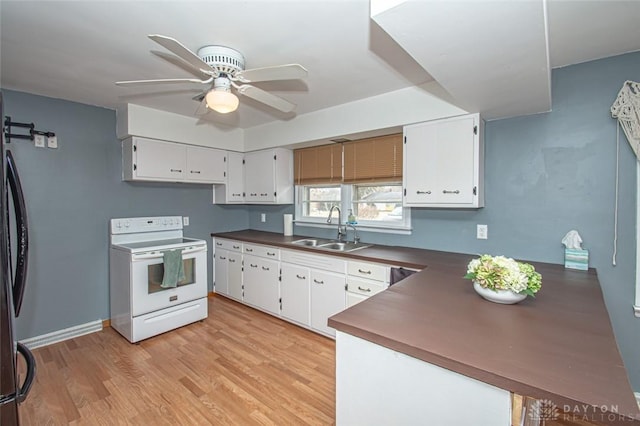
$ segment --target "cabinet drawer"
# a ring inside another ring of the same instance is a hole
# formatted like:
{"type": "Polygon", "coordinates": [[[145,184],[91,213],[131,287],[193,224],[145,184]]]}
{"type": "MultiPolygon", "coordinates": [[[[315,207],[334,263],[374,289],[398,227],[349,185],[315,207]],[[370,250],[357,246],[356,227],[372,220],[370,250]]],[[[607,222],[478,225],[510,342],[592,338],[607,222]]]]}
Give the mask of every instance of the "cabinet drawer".
{"type": "Polygon", "coordinates": [[[242,252],[243,243],[239,242],[240,241],[222,239],[218,238],[215,238],[215,245],[214,247],[236,252],[242,252]]]}
{"type": "Polygon", "coordinates": [[[370,296],[380,292],[387,288],[386,284],[378,281],[368,280],[353,278],[349,276],[347,279],[347,291],[360,294],[366,296],[370,296]]]}
{"type": "Polygon", "coordinates": [[[347,261],[347,271],[348,275],[384,282],[389,282],[389,267],[384,265],[366,262],[352,261],[347,261]]]}
{"type": "Polygon", "coordinates": [[[327,270],[342,274],[344,274],[346,269],[345,263],[347,262],[335,256],[327,256],[312,254],[296,250],[282,250],[281,257],[282,261],[291,263],[312,268],[327,270]]]}
{"type": "Polygon", "coordinates": [[[280,258],[280,249],[269,246],[266,246],[254,244],[244,243],[243,253],[270,259],[279,260],[280,258]]]}

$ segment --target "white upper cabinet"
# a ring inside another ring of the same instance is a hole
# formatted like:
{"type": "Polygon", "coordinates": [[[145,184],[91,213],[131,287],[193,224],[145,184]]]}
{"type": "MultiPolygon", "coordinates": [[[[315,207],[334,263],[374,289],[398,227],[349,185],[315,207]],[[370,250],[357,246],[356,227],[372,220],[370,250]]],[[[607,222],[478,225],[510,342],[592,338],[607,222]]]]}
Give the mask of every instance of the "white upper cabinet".
{"type": "Polygon", "coordinates": [[[132,137],[122,141],[123,169],[123,180],[130,180],[176,182],[199,183],[221,183],[225,181],[225,151],[210,148],[193,146],[138,137],[132,137]]]}
{"type": "Polygon", "coordinates": [[[193,182],[212,183],[221,183],[225,182],[226,172],[226,151],[202,147],[190,146],[186,146],[186,153],[187,157],[186,179],[193,182]]]}
{"type": "Polygon", "coordinates": [[[245,202],[244,189],[244,153],[228,151],[226,154],[226,179],[224,185],[215,185],[213,189],[213,204],[241,204],[245,202]]]}
{"type": "Polygon", "coordinates": [[[403,157],[404,161],[403,180],[404,192],[403,205],[413,207],[479,208],[484,206],[483,171],[484,156],[483,135],[483,122],[478,113],[451,118],[404,126],[404,142],[403,157]]]}
{"type": "Polygon", "coordinates": [[[184,145],[158,141],[142,138],[131,138],[123,141],[123,158],[131,165],[123,169],[125,180],[181,181],[184,180],[186,165],[186,146],[184,145]]]}
{"type": "Polygon", "coordinates": [[[245,186],[245,202],[249,204],[292,204],[294,195],[293,176],[293,153],[290,149],[276,148],[265,150],[249,152],[244,154],[245,186]]]}
{"type": "Polygon", "coordinates": [[[232,203],[244,203],[244,154],[236,152],[227,152],[227,179],[226,190],[227,202],[232,203]]]}

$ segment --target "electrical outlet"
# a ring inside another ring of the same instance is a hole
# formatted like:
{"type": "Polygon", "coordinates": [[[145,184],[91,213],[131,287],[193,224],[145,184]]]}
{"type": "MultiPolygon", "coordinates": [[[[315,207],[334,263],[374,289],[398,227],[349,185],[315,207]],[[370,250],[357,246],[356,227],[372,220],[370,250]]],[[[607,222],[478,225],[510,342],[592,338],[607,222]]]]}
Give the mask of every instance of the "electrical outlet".
{"type": "Polygon", "coordinates": [[[483,224],[478,224],[477,227],[477,239],[488,239],[488,226],[483,224]]]}
{"type": "Polygon", "coordinates": [[[47,144],[48,148],[50,148],[54,149],[58,148],[58,143],[57,136],[49,136],[47,139],[47,144]]]}
{"type": "Polygon", "coordinates": [[[266,215],[265,213],[261,213],[261,222],[264,222],[262,223],[266,222],[266,215]]]}
{"type": "Polygon", "coordinates": [[[44,148],[45,146],[45,137],[44,135],[36,134],[35,136],[34,134],[34,139],[35,147],[39,147],[44,148]]]}
{"type": "Polygon", "coordinates": [[[189,226],[189,218],[190,217],[187,216],[183,217],[183,226],[189,226]]]}

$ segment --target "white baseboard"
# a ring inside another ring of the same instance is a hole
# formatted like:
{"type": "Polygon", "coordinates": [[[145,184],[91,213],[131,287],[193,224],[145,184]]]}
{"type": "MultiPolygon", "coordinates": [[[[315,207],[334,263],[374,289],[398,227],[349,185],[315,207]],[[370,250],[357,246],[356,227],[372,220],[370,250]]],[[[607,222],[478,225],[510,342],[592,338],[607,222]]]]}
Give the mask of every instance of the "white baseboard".
{"type": "Polygon", "coordinates": [[[56,331],[42,335],[22,340],[20,341],[30,349],[32,349],[56,343],[76,337],[103,330],[103,320],[97,320],[91,322],[56,331]]]}

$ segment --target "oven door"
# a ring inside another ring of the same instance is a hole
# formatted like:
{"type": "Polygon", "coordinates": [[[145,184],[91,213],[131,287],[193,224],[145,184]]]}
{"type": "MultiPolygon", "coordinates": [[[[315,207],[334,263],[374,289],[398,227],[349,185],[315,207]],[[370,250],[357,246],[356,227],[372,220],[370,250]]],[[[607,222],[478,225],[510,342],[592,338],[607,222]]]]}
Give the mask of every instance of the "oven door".
{"type": "Polygon", "coordinates": [[[136,316],[147,313],[207,296],[207,250],[206,246],[196,247],[191,246],[183,249],[182,255],[185,278],[179,282],[176,288],[165,288],[161,287],[164,272],[163,257],[163,251],[158,251],[132,254],[132,277],[131,290],[132,300],[131,304],[132,316],[136,316]]]}

